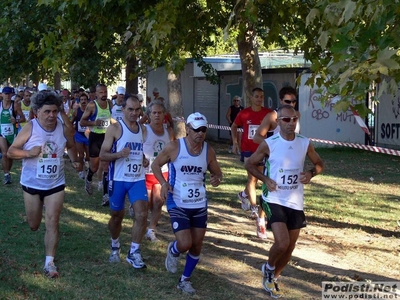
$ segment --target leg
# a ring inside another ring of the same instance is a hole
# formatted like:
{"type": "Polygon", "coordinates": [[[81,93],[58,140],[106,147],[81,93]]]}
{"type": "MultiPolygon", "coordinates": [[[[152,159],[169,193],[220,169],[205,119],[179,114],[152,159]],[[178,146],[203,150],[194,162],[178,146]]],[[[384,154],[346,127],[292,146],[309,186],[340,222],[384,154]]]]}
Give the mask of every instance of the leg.
{"type": "MultiPolygon", "coordinates": [[[[1,158],[2,164],[2,166],[4,173],[9,175],[9,173],[11,169],[13,160],[8,157],[7,154],[7,153],[9,146],[6,139],[0,136],[0,150],[2,154],[2,160],[1,158]]],[[[8,184],[11,183],[11,180],[8,180],[5,178],[4,184],[8,184]]]]}
{"type": "Polygon", "coordinates": [[[46,256],[55,256],[56,250],[58,245],[59,237],[59,223],[60,215],[63,205],[65,195],[65,191],[63,190],[48,196],[44,197],[44,203],[46,207],[45,212],[45,222],[46,226],[45,241],[45,246],[46,256]]]}
{"type": "Polygon", "coordinates": [[[43,203],[40,199],[40,197],[38,194],[34,195],[32,195],[24,191],[23,192],[24,202],[28,225],[32,231],[36,231],[39,227],[42,219],[43,203]]]}
{"type": "Polygon", "coordinates": [[[133,206],[135,213],[135,220],[134,224],[132,228],[132,242],[139,244],[140,244],[142,240],[146,230],[147,224],[148,202],[143,200],[138,200],[134,202],[133,206]]]}
{"type": "Polygon", "coordinates": [[[287,264],[290,260],[292,253],[295,248],[296,243],[299,236],[300,230],[301,229],[297,229],[293,230],[289,230],[289,244],[286,250],[280,257],[276,262],[275,269],[275,277],[279,277],[283,269],[287,264]]]}
{"type": "Polygon", "coordinates": [[[274,238],[274,243],[270,249],[269,254],[268,264],[272,267],[276,267],[275,266],[278,261],[287,250],[289,246],[290,242],[290,237],[289,232],[285,223],[281,222],[274,222],[276,223],[272,223],[271,227],[273,232],[274,238]]]}
{"type": "Polygon", "coordinates": [[[161,185],[159,184],[155,184],[152,189],[150,193],[148,193],[149,197],[149,206],[151,214],[150,217],[150,221],[149,228],[155,230],[159,220],[160,220],[161,216],[162,207],[164,204],[164,202],[161,197],[161,185]]]}
{"type": "Polygon", "coordinates": [[[120,235],[120,233],[122,229],[122,223],[124,216],[125,210],[123,209],[124,210],[114,211],[116,210],[111,210],[111,217],[108,223],[108,226],[111,234],[111,238],[114,240],[118,239],[120,235]]]}

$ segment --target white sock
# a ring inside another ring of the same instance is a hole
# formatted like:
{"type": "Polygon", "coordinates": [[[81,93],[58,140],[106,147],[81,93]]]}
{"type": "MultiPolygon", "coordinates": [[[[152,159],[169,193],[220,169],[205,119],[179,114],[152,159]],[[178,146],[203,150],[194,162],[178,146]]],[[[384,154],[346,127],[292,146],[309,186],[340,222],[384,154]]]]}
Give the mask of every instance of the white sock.
{"type": "Polygon", "coordinates": [[[149,233],[153,231],[154,232],[156,230],[149,228],[147,232],[147,234],[151,234],[149,233]]]}
{"type": "Polygon", "coordinates": [[[275,266],[273,267],[270,266],[268,262],[266,266],[269,270],[273,271],[274,269],[275,271],[275,266]]]}
{"type": "Polygon", "coordinates": [[[249,197],[248,196],[244,190],[241,192],[241,196],[245,198],[249,197]]]}
{"type": "Polygon", "coordinates": [[[189,278],[191,277],[187,277],[183,275],[182,274],[180,281],[184,281],[189,278]]]}
{"type": "Polygon", "coordinates": [[[48,266],[48,264],[54,261],[54,257],[52,256],[46,256],[45,259],[45,266],[48,266]]]}
{"type": "Polygon", "coordinates": [[[131,245],[130,252],[131,254],[138,250],[140,245],[140,244],[132,242],[131,245]]]}
{"type": "Polygon", "coordinates": [[[119,238],[115,239],[116,240],[112,239],[111,240],[112,243],[111,244],[112,247],[120,248],[120,245],[119,238]]]}

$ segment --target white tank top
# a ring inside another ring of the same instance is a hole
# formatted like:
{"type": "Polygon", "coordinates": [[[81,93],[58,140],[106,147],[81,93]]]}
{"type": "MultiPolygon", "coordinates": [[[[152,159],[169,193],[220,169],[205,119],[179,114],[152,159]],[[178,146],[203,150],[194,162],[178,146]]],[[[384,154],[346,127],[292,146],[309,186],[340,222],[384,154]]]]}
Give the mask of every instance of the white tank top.
{"type": "Polygon", "coordinates": [[[296,133],[294,141],[288,141],[282,138],[279,133],[265,140],[269,147],[270,151],[270,155],[265,164],[264,174],[273,180],[277,183],[277,189],[270,193],[266,188],[264,183],[262,187],[262,198],[267,202],[277,204],[297,210],[303,210],[304,200],[303,185],[300,181],[300,173],[303,172],[305,158],[309,144],[309,139],[296,133]]]}
{"type": "MultiPolygon", "coordinates": [[[[153,173],[151,169],[151,165],[160,152],[161,152],[170,141],[170,137],[167,129],[163,126],[164,133],[160,136],[155,134],[150,125],[151,124],[145,124],[147,131],[147,135],[146,140],[143,145],[143,150],[146,157],[150,162],[149,168],[146,168],[146,173],[153,173]]],[[[161,172],[168,172],[168,165],[166,164],[161,167],[161,172]]]]}
{"type": "Polygon", "coordinates": [[[120,123],[122,132],[120,138],[114,142],[110,153],[116,153],[127,147],[131,148],[130,149],[130,155],[126,158],[121,158],[114,161],[110,162],[109,169],[109,176],[110,180],[129,182],[134,182],[146,179],[143,166],[143,134],[140,126],[137,122],[138,128],[138,132],[136,133],[132,132],[126,125],[122,119],[118,122],[120,123]]]}
{"type": "Polygon", "coordinates": [[[189,153],[184,138],[180,138],[179,141],[179,150],[176,160],[169,163],[169,183],[173,189],[173,193],[168,195],[167,208],[170,209],[175,207],[188,208],[201,208],[207,206],[207,201],[205,183],[205,175],[207,170],[208,162],[207,156],[208,150],[208,144],[204,141],[201,153],[195,156],[189,153]]]}
{"type": "Polygon", "coordinates": [[[114,104],[111,110],[111,117],[117,121],[122,120],[123,118],[122,105],[114,104]]]}
{"type": "Polygon", "coordinates": [[[41,127],[37,119],[31,120],[32,126],[31,135],[23,147],[23,150],[29,150],[36,146],[41,146],[42,148],[41,154],[37,157],[31,158],[26,158],[22,160],[21,185],[40,190],[48,190],[59,186],[65,184],[64,163],[63,155],[67,140],[64,135],[64,131],[62,123],[57,118],[57,124],[55,130],[51,131],[47,131],[41,127]]]}

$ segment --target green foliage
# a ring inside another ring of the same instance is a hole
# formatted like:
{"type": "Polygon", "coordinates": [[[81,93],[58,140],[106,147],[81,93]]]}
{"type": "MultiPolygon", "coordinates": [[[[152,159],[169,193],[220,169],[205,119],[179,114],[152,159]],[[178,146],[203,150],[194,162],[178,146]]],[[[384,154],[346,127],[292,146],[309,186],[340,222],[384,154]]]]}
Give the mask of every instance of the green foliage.
{"type": "MultiPolygon", "coordinates": [[[[383,93],[393,93],[397,91],[397,84],[400,80],[400,59],[398,48],[400,40],[399,33],[399,17],[400,5],[399,1],[382,0],[374,1],[368,0],[358,1],[344,0],[339,1],[325,0],[318,2],[308,15],[306,21],[308,39],[306,43],[306,58],[313,62],[314,77],[310,80],[320,86],[335,87],[335,91],[343,100],[364,106],[366,93],[372,93],[372,100],[377,101],[383,93]],[[381,83],[381,88],[375,93],[375,85],[381,83]],[[319,77],[325,80],[315,80],[319,77]]],[[[363,117],[367,109],[360,109],[363,117]]],[[[333,96],[327,93],[326,97],[333,96]]]]}

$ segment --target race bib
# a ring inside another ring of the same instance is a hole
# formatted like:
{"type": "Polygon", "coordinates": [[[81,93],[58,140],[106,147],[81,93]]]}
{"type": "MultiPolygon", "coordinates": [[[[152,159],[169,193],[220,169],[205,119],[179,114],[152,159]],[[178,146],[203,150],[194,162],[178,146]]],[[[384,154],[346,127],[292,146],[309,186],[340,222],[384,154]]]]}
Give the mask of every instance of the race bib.
{"type": "Polygon", "coordinates": [[[4,136],[10,136],[14,135],[14,128],[13,124],[9,123],[5,124],[1,124],[1,134],[4,136]]]}
{"type": "Polygon", "coordinates": [[[81,126],[80,121],[78,121],[78,132],[85,132],[87,128],[85,125],[85,127],[81,126]]]}
{"type": "Polygon", "coordinates": [[[198,203],[205,202],[206,200],[206,191],[203,182],[183,182],[180,191],[180,198],[181,202],[186,204],[190,203],[195,204],[193,203],[198,203]]]}
{"type": "Polygon", "coordinates": [[[298,189],[299,183],[300,170],[298,169],[283,169],[281,168],[278,173],[279,173],[278,177],[276,181],[277,185],[277,190],[294,190],[298,189]]]}
{"type": "Polygon", "coordinates": [[[123,174],[124,178],[128,179],[132,179],[139,178],[142,174],[143,170],[141,169],[143,168],[142,163],[142,159],[138,159],[130,158],[129,157],[124,159],[123,174]]]}
{"type": "Polygon", "coordinates": [[[37,163],[37,167],[36,178],[43,179],[56,179],[59,177],[60,163],[60,158],[39,158],[37,163]]]}
{"type": "Polygon", "coordinates": [[[251,125],[250,123],[248,133],[248,139],[252,140],[259,126],[260,125],[251,125]]]}
{"type": "Polygon", "coordinates": [[[98,120],[102,121],[101,122],[101,124],[96,126],[96,128],[101,130],[103,129],[107,129],[110,124],[110,118],[99,118],[98,120]]]}

